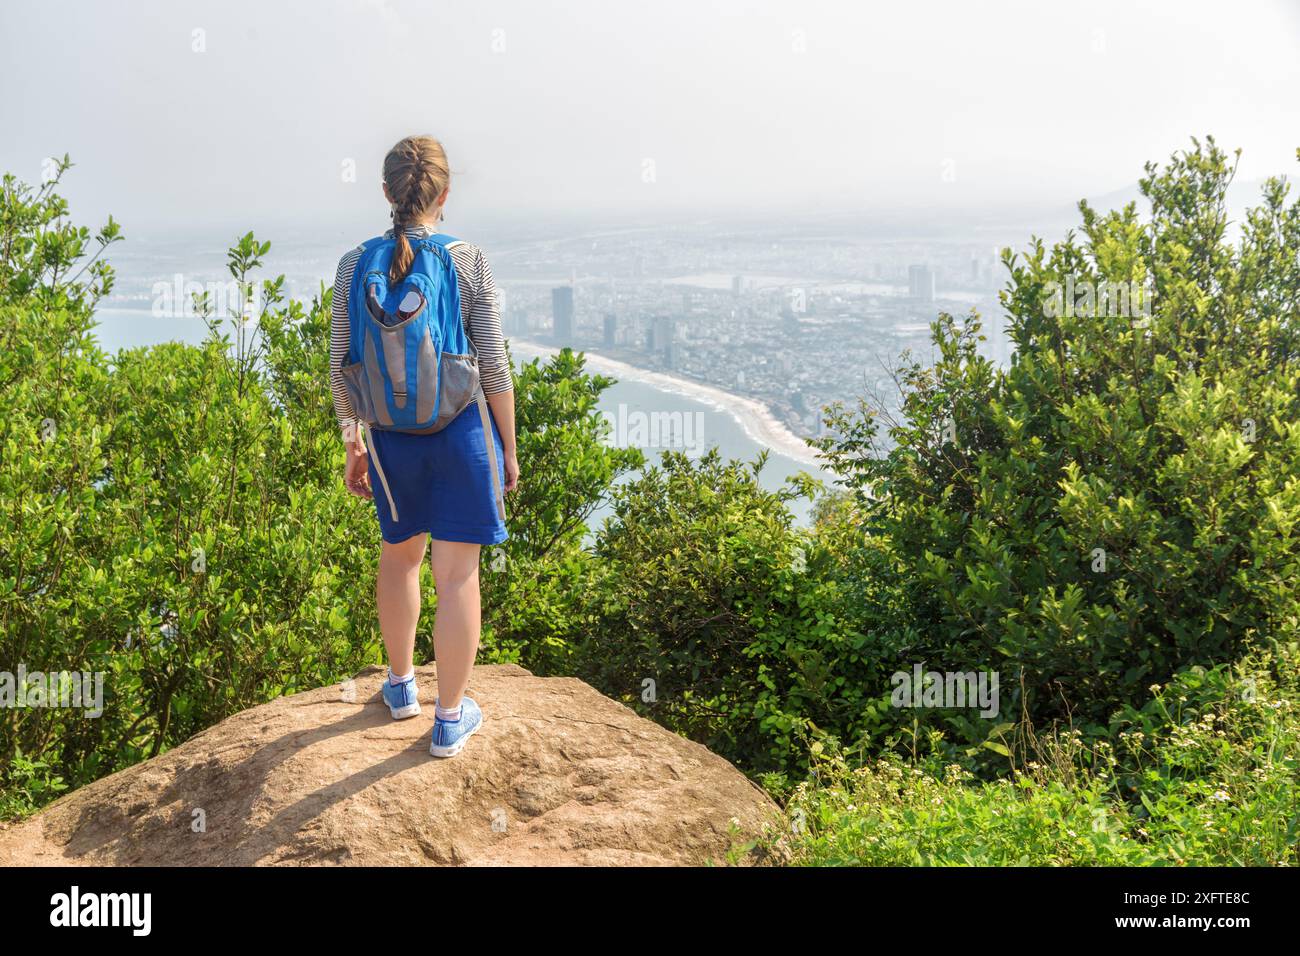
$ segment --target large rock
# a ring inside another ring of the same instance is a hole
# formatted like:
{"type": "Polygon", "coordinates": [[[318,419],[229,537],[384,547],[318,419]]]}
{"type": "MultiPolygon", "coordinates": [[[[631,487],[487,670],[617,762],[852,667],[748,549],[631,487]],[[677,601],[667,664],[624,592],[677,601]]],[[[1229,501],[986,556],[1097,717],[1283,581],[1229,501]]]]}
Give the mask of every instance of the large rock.
{"type": "Polygon", "coordinates": [[[456,758],[437,760],[427,754],[435,690],[435,667],[418,669],[424,715],[394,723],[379,696],[382,668],[369,668],[347,683],[285,697],[232,716],[169,752],[75,791],[26,821],[0,831],[0,865],[498,864],[555,865],[697,864],[722,859],[736,836],[751,837],[779,812],[763,792],[721,757],[648,721],[575,679],[534,677],[520,666],[477,666],[470,691],[485,712],[484,726],[456,758]]]}

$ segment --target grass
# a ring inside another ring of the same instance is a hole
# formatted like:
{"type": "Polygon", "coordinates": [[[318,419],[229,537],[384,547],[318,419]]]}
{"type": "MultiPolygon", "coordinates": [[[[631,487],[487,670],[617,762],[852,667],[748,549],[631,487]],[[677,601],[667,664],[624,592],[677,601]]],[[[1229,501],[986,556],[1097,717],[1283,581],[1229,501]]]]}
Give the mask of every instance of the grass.
{"type": "Polygon", "coordinates": [[[1059,729],[1040,739],[1023,727],[1005,777],[982,781],[960,764],[888,754],[863,766],[852,766],[841,751],[831,749],[816,763],[815,772],[789,795],[785,832],[770,834],[756,845],[769,858],[796,865],[1181,866],[1293,866],[1300,863],[1300,716],[1295,705],[1300,678],[1295,644],[1271,649],[1234,668],[1191,669],[1164,687],[1154,687],[1148,705],[1119,714],[1106,733],[1087,740],[1079,730],[1059,729]]]}

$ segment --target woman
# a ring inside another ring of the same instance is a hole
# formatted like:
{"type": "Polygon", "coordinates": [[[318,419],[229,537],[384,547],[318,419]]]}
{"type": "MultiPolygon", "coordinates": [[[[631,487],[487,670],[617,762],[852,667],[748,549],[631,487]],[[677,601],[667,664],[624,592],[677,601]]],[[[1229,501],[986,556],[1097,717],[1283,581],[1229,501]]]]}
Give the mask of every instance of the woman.
{"type": "MultiPolygon", "coordinates": [[[[477,353],[482,388],[492,415],[482,417],[475,401],[440,431],[427,435],[370,429],[368,450],[363,424],[354,414],[341,370],[349,352],[349,297],[360,248],[340,259],[333,292],[331,347],[331,384],[335,410],[348,451],[344,480],[351,493],[375,501],[382,539],[376,594],[379,622],[390,666],[382,694],[395,720],[420,714],[412,656],[420,607],[419,572],[428,538],[437,599],[434,634],[438,689],[430,752],[435,756],[454,757],[483,723],[477,703],[465,694],[479,642],[481,621],[478,571],[481,546],[498,544],[508,537],[490,468],[498,467],[497,480],[508,494],[518,485],[512,376],[502,336],[493,276],[480,248],[460,241],[446,246],[456,269],[463,323],[477,353]],[[372,493],[383,482],[385,494],[372,493]],[[483,426],[491,418],[491,437],[483,426]]],[[[383,192],[391,206],[393,228],[385,236],[396,239],[392,270],[395,282],[412,261],[411,241],[437,234],[449,188],[449,168],[442,145],[430,136],[404,138],[387,154],[383,167],[383,192]]]]}

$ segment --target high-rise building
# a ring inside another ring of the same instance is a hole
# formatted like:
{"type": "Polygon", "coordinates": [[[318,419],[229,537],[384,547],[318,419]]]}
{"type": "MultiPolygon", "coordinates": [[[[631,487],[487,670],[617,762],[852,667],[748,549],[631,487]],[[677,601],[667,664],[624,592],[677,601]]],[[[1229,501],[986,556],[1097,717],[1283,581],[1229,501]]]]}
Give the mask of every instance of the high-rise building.
{"type": "Polygon", "coordinates": [[[674,340],[675,325],[673,317],[668,316],[657,316],[652,319],[646,344],[649,352],[663,355],[674,340]]]}
{"type": "Polygon", "coordinates": [[[800,329],[800,313],[805,309],[805,292],[802,288],[786,289],[782,297],[781,316],[783,333],[788,336],[797,337],[800,329]]]}
{"type": "Polygon", "coordinates": [[[908,266],[909,296],[917,301],[929,303],[935,301],[935,281],[934,274],[928,265],[920,264],[915,264],[908,266]]]}
{"type": "Polygon", "coordinates": [[[553,340],[562,347],[573,345],[574,322],[574,301],[573,288],[571,285],[552,288],[553,340]]]}
{"type": "Polygon", "coordinates": [[[744,276],[737,275],[732,277],[731,286],[733,296],[738,297],[744,292],[745,282],[744,276]]]}
{"type": "Polygon", "coordinates": [[[540,324],[538,317],[525,306],[520,304],[512,304],[506,312],[503,320],[504,324],[513,333],[523,337],[528,337],[540,324]]]}
{"type": "Polygon", "coordinates": [[[605,313],[603,321],[603,342],[605,347],[610,348],[617,346],[618,342],[618,319],[616,314],[612,313],[605,313]]]}

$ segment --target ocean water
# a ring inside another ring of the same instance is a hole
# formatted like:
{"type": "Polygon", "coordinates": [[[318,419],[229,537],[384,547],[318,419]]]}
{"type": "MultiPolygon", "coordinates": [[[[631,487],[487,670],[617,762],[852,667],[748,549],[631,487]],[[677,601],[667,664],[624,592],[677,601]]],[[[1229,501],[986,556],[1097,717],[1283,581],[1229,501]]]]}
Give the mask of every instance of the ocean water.
{"type": "MultiPolygon", "coordinates": [[[[724,459],[754,460],[764,448],[746,434],[739,422],[729,413],[685,396],[667,392],[643,382],[627,380],[617,382],[602,394],[598,407],[611,424],[610,442],[622,445],[634,445],[642,449],[648,462],[653,463],[667,450],[680,451],[696,459],[715,446],[724,459]]],[[[833,477],[816,467],[770,450],[759,477],[761,486],[769,490],[778,488],[799,472],[805,472],[831,486],[833,477]]],[[[790,503],[790,509],[800,524],[806,525],[810,521],[811,502],[802,499],[790,503]]],[[[592,518],[597,524],[609,511],[602,507],[592,518]]]]}
{"type": "MultiPolygon", "coordinates": [[[[748,436],[734,416],[716,407],[634,380],[618,381],[603,393],[598,406],[611,425],[610,443],[640,447],[650,462],[657,461],[664,450],[682,451],[694,459],[715,446],[724,458],[753,461],[764,448],[748,436]]],[[[159,317],[148,307],[101,306],[96,314],[99,323],[96,334],[100,347],[110,352],[174,341],[198,344],[206,336],[206,326],[197,318],[159,317]]],[[[759,478],[762,486],[772,491],[800,472],[807,472],[830,486],[834,477],[813,466],[771,450],[759,478]]],[[[800,525],[810,521],[811,502],[797,499],[789,507],[800,525]]],[[[605,505],[593,515],[590,523],[595,528],[610,511],[605,505]]],[[[523,349],[516,349],[516,364],[530,360],[533,354],[523,349]]]]}

